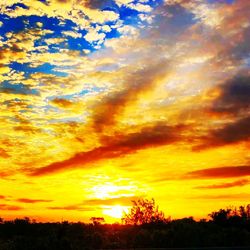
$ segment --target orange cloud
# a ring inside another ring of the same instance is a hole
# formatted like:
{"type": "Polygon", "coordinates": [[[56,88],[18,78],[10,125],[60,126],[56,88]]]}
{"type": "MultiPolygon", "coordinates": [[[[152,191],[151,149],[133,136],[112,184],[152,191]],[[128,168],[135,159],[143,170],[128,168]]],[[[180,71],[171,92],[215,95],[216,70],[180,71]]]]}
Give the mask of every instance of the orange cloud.
{"type": "Polygon", "coordinates": [[[6,171],[2,171],[1,173],[0,171],[0,176],[1,178],[5,178],[11,176],[11,173],[9,173],[6,171]]]}
{"type": "Polygon", "coordinates": [[[196,196],[194,196],[190,199],[197,199],[208,200],[206,199],[211,200],[209,199],[216,200],[229,200],[233,201],[237,200],[248,199],[250,194],[248,193],[238,193],[234,194],[229,194],[213,195],[207,195],[207,194],[196,196]]]}
{"type": "Polygon", "coordinates": [[[149,64],[141,70],[136,71],[129,76],[126,80],[126,84],[122,90],[114,93],[103,99],[101,103],[95,107],[93,118],[93,126],[97,132],[102,132],[105,127],[114,125],[117,117],[124,109],[128,105],[136,101],[138,97],[142,92],[146,92],[152,89],[155,85],[155,84],[166,76],[168,72],[168,60],[162,60],[157,62],[149,64]]]}
{"type": "Polygon", "coordinates": [[[6,150],[0,148],[0,157],[7,158],[11,157],[10,156],[7,152],[6,150]]]}
{"type": "Polygon", "coordinates": [[[33,203],[31,204],[36,203],[51,202],[52,202],[52,200],[38,199],[34,199],[24,198],[20,198],[15,200],[18,202],[25,203],[33,203]]]}
{"type": "Polygon", "coordinates": [[[57,206],[47,207],[47,209],[52,210],[67,210],[72,211],[70,210],[77,211],[94,211],[95,209],[95,208],[87,206],[85,206],[81,204],[77,204],[75,205],[61,206],[57,206]]]}
{"type": "Polygon", "coordinates": [[[18,211],[24,209],[22,207],[18,206],[11,205],[5,204],[0,204],[0,210],[14,211],[18,211]]]}
{"type": "Polygon", "coordinates": [[[121,157],[125,155],[134,153],[139,150],[147,148],[170,144],[177,141],[181,140],[181,132],[184,130],[185,126],[179,125],[175,126],[159,125],[161,124],[151,127],[147,127],[142,129],[138,132],[127,134],[128,135],[117,134],[113,137],[106,137],[105,140],[106,145],[95,148],[89,151],[79,153],[75,154],[72,158],[66,160],[53,163],[47,166],[43,167],[33,170],[29,173],[32,176],[36,176],[49,174],[78,166],[82,167],[87,164],[101,160],[106,159],[121,157]]]}
{"type": "Polygon", "coordinates": [[[60,107],[66,108],[72,105],[72,102],[66,99],[60,98],[56,98],[52,100],[52,104],[53,103],[60,107]]]}
{"type": "Polygon", "coordinates": [[[221,189],[225,188],[240,187],[247,185],[250,183],[250,181],[246,179],[241,179],[243,180],[239,180],[232,182],[226,183],[212,184],[214,185],[198,186],[194,188],[198,189],[221,189]]]}
{"type": "Polygon", "coordinates": [[[250,166],[246,165],[247,166],[232,166],[226,167],[210,168],[193,171],[190,172],[185,175],[186,178],[197,179],[201,179],[220,178],[229,178],[245,176],[250,176],[250,166]]]}
{"type": "Polygon", "coordinates": [[[208,131],[208,135],[201,138],[202,141],[200,145],[194,146],[192,150],[197,151],[220,146],[224,146],[230,144],[238,143],[244,141],[249,141],[250,137],[250,117],[246,117],[232,122],[225,123],[221,128],[215,129],[208,131]]]}

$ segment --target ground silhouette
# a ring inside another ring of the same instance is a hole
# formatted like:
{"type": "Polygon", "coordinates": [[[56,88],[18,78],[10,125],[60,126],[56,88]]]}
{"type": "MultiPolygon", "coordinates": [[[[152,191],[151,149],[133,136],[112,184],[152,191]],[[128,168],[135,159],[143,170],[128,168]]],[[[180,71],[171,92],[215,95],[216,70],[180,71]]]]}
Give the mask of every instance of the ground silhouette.
{"type": "Polygon", "coordinates": [[[154,201],[144,200],[144,203],[140,202],[136,202],[127,216],[131,216],[136,211],[146,211],[141,209],[142,204],[146,204],[151,212],[151,220],[141,223],[136,223],[139,221],[127,221],[126,224],[104,224],[103,220],[98,217],[93,218],[92,223],[88,224],[79,222],[73,223],[67,221],[55,223],[41,223],[29,220],[29,218],[17,219],[9,221],[0,219],[0,250],[67,250],[100,249],[163,248],[176,248],[215,247],[221,247],[248,246],[250,250],[250,205],[237,208],[230,208],[222,209],[210,213],[209,218],[196,221],[191,217],[175,220],[166,219],[161,213],[155,205],[154,201]],[[162,215],[156,221],[154,218],[156,210],[162,215]]]}

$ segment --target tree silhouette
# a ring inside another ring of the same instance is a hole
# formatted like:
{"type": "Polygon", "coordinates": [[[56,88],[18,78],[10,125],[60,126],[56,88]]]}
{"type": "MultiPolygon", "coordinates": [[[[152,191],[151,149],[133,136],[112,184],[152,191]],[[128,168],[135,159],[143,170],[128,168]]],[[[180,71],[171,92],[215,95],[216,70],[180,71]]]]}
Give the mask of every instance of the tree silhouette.
{"type": "Polygon", "coordinates": [[[100,225],[100,224],[105,222],[104,218],[102,217],[91,217],[90,219],[94,225],[100,225]]]}
{"type": "Polygon", "coordinates": [[[137,200],[133,200],[133,205],[129,213],[125,213],[124,217],[122,219],[123,223],[128,224],[139,225],[153,223],[167,222],[167,218],[166,220],[163,212],[158,210],[158,206],[156,206],[154,198],[150,200],[146,199],[139,199],[137,200]]]}
{"type": "Polygon", "coordinates": [[[213,222],[221,226],[226,226],[245,227],[249,227],[250,225],[250,204],[246,205],[248,206],[241,206],[237,208],[233,208],[221,209],[217,211],[215,211],[209,214],[213,222]]]}
{"type": "Polygon", "coordinates": [[[229,209],[221,209],[218,211],[210,213],[209,215],[215,223],[222,225],[225,225],[232,214],[232,209],[228,208],[229,209]]]}
{"type": "Polygon", "coordinates": [[[246,220],[250,220],[250,205],[249,203],[246,207],[244,206],[240,206],[239,209],[239,214],[242,218],[246,220]]]}

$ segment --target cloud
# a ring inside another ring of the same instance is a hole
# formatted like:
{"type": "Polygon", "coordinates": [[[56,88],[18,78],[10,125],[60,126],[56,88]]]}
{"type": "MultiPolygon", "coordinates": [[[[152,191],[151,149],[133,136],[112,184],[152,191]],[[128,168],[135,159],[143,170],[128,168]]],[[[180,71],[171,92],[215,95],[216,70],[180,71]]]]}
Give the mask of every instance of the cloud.
{"type": "MultiPolygon", "coordinates": [[[[13,61],[18,62],[22,62],[26,55],[25,51],[21,50],[22,49],[17,49],[17,46],[13,46],[10,48],[2,48],[0,51],[0,64],[5,65],[13,61]]],[[[6,72],[8,72],[8,69],[5,69],[6,72]]]]}
{"type": "Polygon", "coordinates": [[[181,139],[181,132],[184,130],[185,126],[180,125],[174,126],[169,126],[160,124],[150,127],[143,128],[138,132],[132,133],[125,135],[121,134],[117,134],[112,137],[103,137],[103,146],[98,147],[88,151],[75,154],[74,156],[66,160],[52,163],[52,164],[33,170],[27,174],[33,176],[37,176],[49,174],[67,169],[73,168],[77,166],[83,167],[83,166],[100,160],[109,159],[125,156],[125,155],[135,153],[139,150],[154,147],[171,144],[181,139]]]}
{"type": "MultiPolygon", "coordinates": [[[[250,55],[250,46],[248,42],[247,43],[248,38],[250,35],[250,28],[249,23],[248,25],[246,21],[246,27],[242,33],[242,36],[240,42],[236,44],[234,48],[232,50],[232,59],[237,60],[241,60],[248,59],[250,55]]],[[[248,10],[248,15],[250,14],[250,11],[248,10]]],[[[249,9],[250,5],[250,3],[248,7],[248,8],[249,9]]]]}
{"type": "Polygon", "coordinates": [[[250,166],[246,165],[244,166],[232,166],[224,167],[210,168],[193,171],[187,173],[184,177],[184,178],[199,179],[204,179],[223,178],[230,178],[246,176],[250,176],[250,166]]]}
{"type": "Polygon", "coordinates": [[[198,189],[220,189],[236,187],[241,187],[249,184],[250,182],[250,181],[246,179],[241,179],[243,180],[239,180],[232,182],[222,183],[210,185],[198,186],[194,188],[198,189]]]}
{"type": "Polygon", "coordinates": [[[6,150],[0,148],[0,157],[5,158],[9,158],[10,156],[6,150]]]}
{"type": "Polygon", "coordinates": [[[95,41],[103,42],[106,36],[105,33],[99,33],[94,29],[90,29],[86,35],[84,36],[85,40],[91,43],[95,41]]]}
{"type": "Polygon", "coordinates": [[[240,112],[245,112],[250,110],[250,103],[249,99],[250,93],[250,76],[236,76],[236,77],[228,81],[219,87],[220,96],[214,101],[212,106],[211,108],[211,112],[224,113],[230,114],[234,115],[239,113],[240,112]]]}
{"type": "Polygon", "coordinates": [[[244,118],[231,122],[224,124],[221,128],[215,129],[208,131],[208,135],[201,138],[202,142],[201,144],[193,147],[194,152],[195,151],[202,150],[215,147],[228,145],[245,141],[248,141],[250,137],[250,116],[245,118],[244,118]]]}
{"type": "Polygon", "coordinates": [[[205,200],[230,200],[231,202],[237,200],[246,200],[246,202],[249,198],[250,193],[238,193],[234,194],[227,194],[211,195],[207,194],[194,196],[190,197],[190,199],[194,199],[194,200],[198,199],[205,200]]]}
{"type": "Polygon", "coordinates": [[[125,206],[129,206],[131,205],[133,200],[137,200],[143,197],[139,196],[122,196],[120,197],[113,198],[107,199],[93,199],[85,200],[84,203],[93,206],[104,206],[117,205],[117,204],[125,206]]]}
{"type": "Polygon", "coordinates": [[[69,36],[76,39],[77,38],[81,38],[82,36],[83,35],[74,31],[63,31],[62,34],[66,35],[64,36],[69,36]]]}
{"type": "Polygon", "coordinates": [[[249,75],[238,73],[239,74],[221,84],[213,89],[213,90],[216,95],[207,109],[205,113],[209,115],[209,118],[214,118],[220,121],[212,129],[208,129],[207,134],[201,138],[201,144],[192,148],[196,151],[221,146],[225,146],[231,144],[248,141],[250,137],[250,118],[249,114],[250,110],[250,104],[249,100],[250,90],[250,79],[249,75]]]}
{"type": "Polygon", "coordinates": [[[51,102],[56,105],[60,107],[65,108],[72,106],[72,102],[69,100],[61,98],[56,98],[51,101],[51,102]]]}
{"type": "Polygon", "coordinates": [[[245,117],[247,118],[243,118],[231,123],[226,124],[223,128],[212,131],[211,134],[214,139],[215,144],[228,143],[233,143],[241,141],[248,140],[250,136],[250,117],[245,117]]]}
{"type": "Polygon", "coordinates": [[[62,23],[66,20],[70,20],[80,28],[83,29],[90,28],[92,24],[100,23],[101,25],[107,22],[116,22],[119,18],[119,14],[111,10],[101,10],[94,7],[98,7],[98,1],[91,3],[93,1],[78,1],[56,0],[51,0],[46,2],[40,1],[33,1],[31,4],[30,0],[22,0],[22,3],[27,7],[23,8],[19,7],[13,8],[10,7],[17,2],[15,1],[9,1],[5,3],[1,4],[0,13],[6,15],[10,18],[27,17],[36,16],[40,18],[46,17],[49,18],[56,18],[62,23]]]}
{"type": "Polygon", "coordinates": [[[52,210],[59,210],[74,211],[95,211],[95,208],[89,206],[85,206],[81,204],[76,204],[76,205],[60,206],[55,206],[47,207],[47,209],[52,210]]]}
{"type": "Polygon", "coordinates": [[[110,6],[111,8],[111,3],[110,5],[111,0],[86,0],[84,3],[86,7],[93,9],[102,9],[104,7],[108,7],[110,6]]]}
{"type": "Polygon", "coordinates": [[[0,204],[0,210],[11,211],[18,211],[24,209],[22,207],[13,205],[4,204],[0,204]]]}
{"type": "Polygon", "coordinates": [[[130,8],[139,12],[144,12],[146,13],[152,11],[152,9],[150,5],[149,5],[138,3],[134,4],[136,3],[130,3],[125,6],[129,8],[130,8]]]}
{"type": "Polygon", "coordinates": [[[32,87],[27,85],[21,84],[10,84],[6,82],[5,82],[1,84],[0,89],[0,93],[12,94],[16,95],[39,95],[38,91],[35,90],[31,88],[32,87]]]}
{"type": "Polygon", "coordinates": [[[115,0],[116,4],[120,7],[121,6],[126,6],[126,8],[129,8],[135,10],[139,12],[148,12],[152,11],[152,7],[149,5],[145,3],[149,2],[147,0],[145,1],[138,2],[131,0],[115,0]]]}
{"type": "Polygon", "coordinates": [[[241,24],[247,23],[247,18],[250,12],[249,7],[250,5],[248,1],[242,0],[237,0],[232,4],[228,4],[227,1],[215,1],[211,2],[207,1],[179,0],[164,0],[165,4],[171,6],[175,5],[179,5],[187,9],[187,11],[192,12],[195,16],[195,20],[203,24],[212,28],[216,28],[219,32],[228,31],[230,27],[233,32],[227,32],[226,36],[227,35],[232,35],[239,28],[243,28],[241,24]]]}
{"type": "Polygon", "coordinates": [[[39,199],[34,199],[24,198],[20,198],[15,200],[18,202],[23,203],[32,203],[30,204],[37,203],[51,202],[54,200],[39,199]]]}
{"type": "Polygon", "coordinates": [[[30,125],[19,125],[21,126],[16,126],[12,129],[14,129],[14,131],[28,133],[32,134],[36,134],[36,133],[41,131],[40,129],[30,125]]]}
{"type": "Polygon", "coordinates": [[[1,171],[0,173],[0,177],[3,178],[4,178],[8,177],[12,175],[12,173],[5,171],[1,171]]]}
{"type": "Polygon", "coordinates": [[[123,89],[112,94],[112,93],[101,101],[102,102],[95,107],[93,118],[93,126],[97,132],[102,132],[106,126],[111,126],[115,125],[116,117],[123,111],[125,107],[132,103],[136,101],[138,97],[142,92],[146,92],[152,89],[158,81],[162,80],[168,73],[168,67],[169,61],[165,59],[160,60],[147,65],[141,69],[131,73],[129,77],[125,80],[126,84],[123,89]]]}

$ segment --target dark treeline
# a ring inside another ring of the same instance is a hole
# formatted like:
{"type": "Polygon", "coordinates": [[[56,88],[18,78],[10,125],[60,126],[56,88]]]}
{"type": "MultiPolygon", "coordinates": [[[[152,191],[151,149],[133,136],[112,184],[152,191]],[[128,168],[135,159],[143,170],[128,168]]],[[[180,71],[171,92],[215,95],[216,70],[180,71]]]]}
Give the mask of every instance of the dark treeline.
{"type": "Polygon", "coordinates": [[[102,224],[100,219],[94,220],[91,224],[63,222],[59,223],[38,223],[27,218],[10,221],[1,220],[0,225],[0,250],[47,250],[54,249],[59,250],[98,249],[145,248],[169,248],[188,247],[192,248],[197,247],[219,247],[250,246],[250,205],[246,207],[241,207],[237,209],[221,209],[210,214],[210,220],[205,220],[195,221],[192,217],[175,220],[166,219],[157,221],[153,220],[147,223],[139,224],[135,222],[133,225],[109,224],[102,224]]]}

